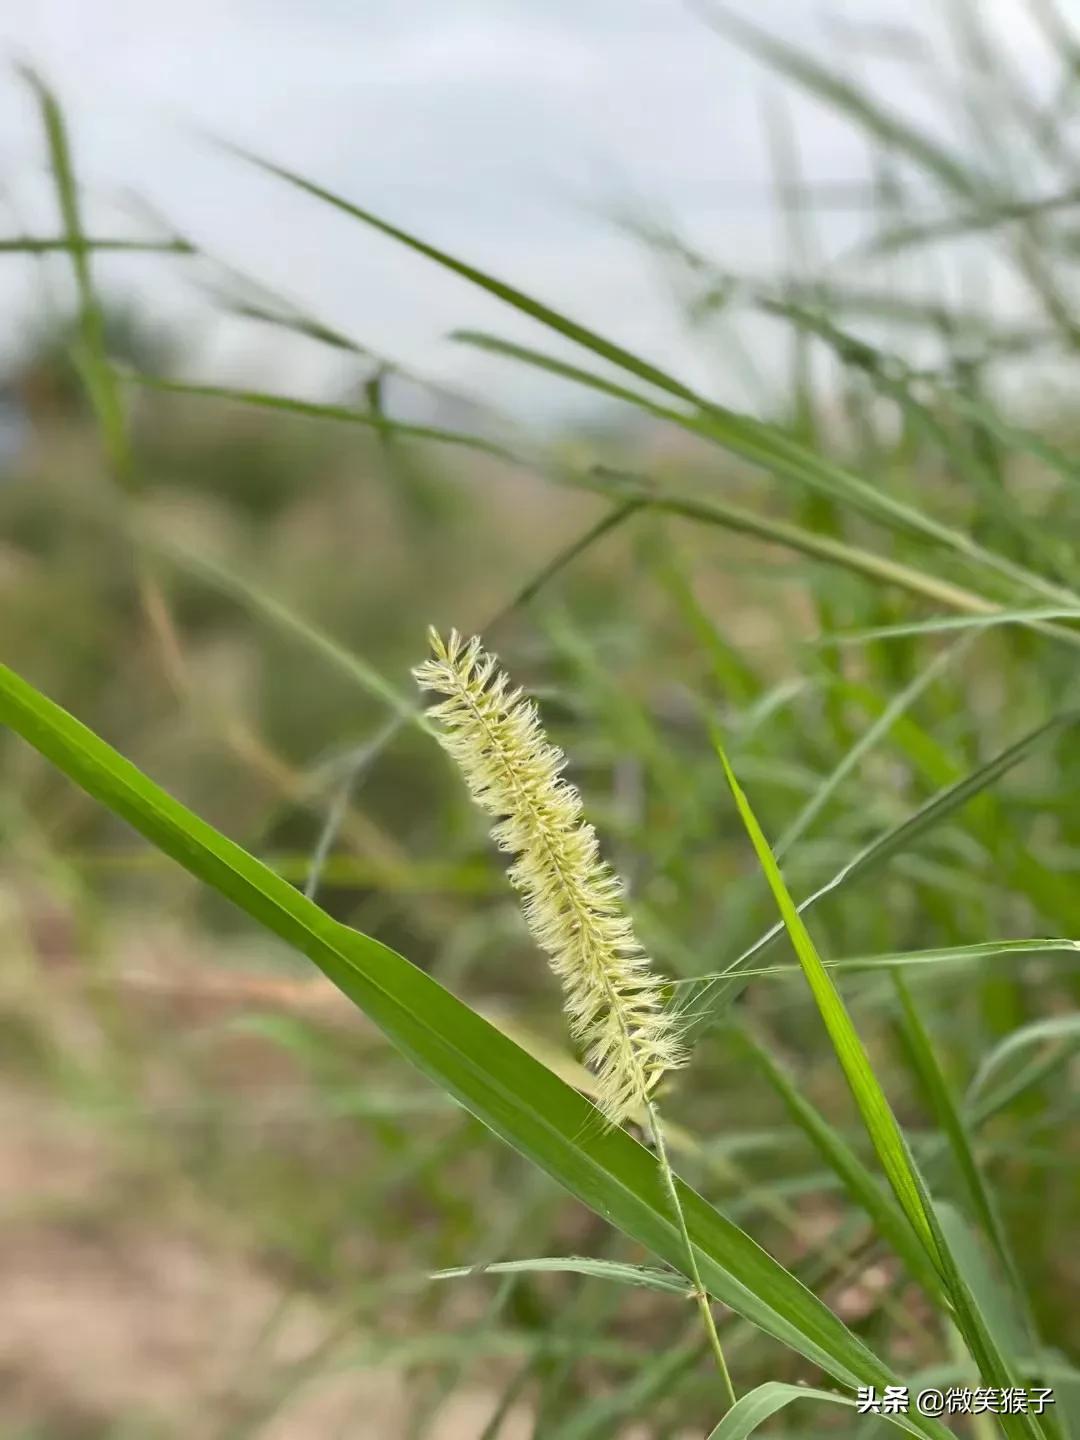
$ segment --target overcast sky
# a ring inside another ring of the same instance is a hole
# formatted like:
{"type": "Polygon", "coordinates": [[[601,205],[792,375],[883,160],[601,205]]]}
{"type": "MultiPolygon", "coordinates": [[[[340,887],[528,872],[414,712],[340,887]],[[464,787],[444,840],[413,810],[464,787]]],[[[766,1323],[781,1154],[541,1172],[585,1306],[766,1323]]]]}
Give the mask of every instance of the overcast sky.
{"type": "MultiPolygon", "coordinates": [[[[679,325],[660,269],[609,218],[628,202],[676,225],[724,264],[760,272],[774,263],[779,225],[770,210],[771,172],[763,131],[763,101],[783,87],[676,0],[188,0],[35,0],[0,12],[0,50],[34,64],[56,89],[68,113],[92,230],[145,235],[149,222],[134,209],[136,195],[214,255],[285,291],[355,338],[439,376],[460,378],[518,410],[558,406],[561,390],[449,343],[446,332],[464,324],[524,336],[527,328],[458,280],[214,148],[204,131],[249,146],[518,284],[657,359],[738,391],[721,357],[699,358],[679,325]]],[[[318,390],[335,374],[313,347],[213,317],[199,302],[196,267],[171,259],[121,259],[101,267],[114,290],[134,292],[186,326],[203,373],[290,382],[295,389],[318,390]]],[[[7,203],[0,230],[55,230],[37,117],[25,86],[13,74],[0,85],[0,200],[7,203]]],[[[932,0],[839,0],[819,8],[799,0],[743,0],[742,8],[790,41],[835,45],[838,20],[853,26],[932,24],[932,0]]],[[[793,104],[803,171],[809,181],[856,181],[867,176],[865,149],[851,131],[816,104],[793,104]]],[[[925,58],[910,55],[897,32],[894,54],[866,64],[879,92],[907,108],[923,105],[925,58]]],[[[8,330],[36,305],[39,268],[0,256],[0,312],[8,330]]],[[[837,251],[851,238],[851,220],[834,216],[821,231],[826,249],[837,251]]],[[[1017,30],[1010,43],[1021,53],[1031,36],[1017,30]]],[[[994,0],[997,14],[1012,9],[1012,0],[994,0]]]]}

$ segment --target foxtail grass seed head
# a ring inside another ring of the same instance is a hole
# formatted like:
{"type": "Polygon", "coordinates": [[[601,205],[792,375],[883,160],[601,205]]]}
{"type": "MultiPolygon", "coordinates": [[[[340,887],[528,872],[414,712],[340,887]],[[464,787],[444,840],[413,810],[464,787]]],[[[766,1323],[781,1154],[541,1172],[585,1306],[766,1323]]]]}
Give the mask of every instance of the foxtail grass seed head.
{"type": "Polygon", "coordinates": [[[427,712],[438,725],[441,743],[460,768],[475,802],[497,821],[491,833],[500,848],[515,857],[508,876],[522,896],[524,918],[563,986],[571,1033],[584,1049],[598,1086],[597,1104],[607,1119],[617,1125],[645,1102],[662,1073],[685,1062],[675,1020],[663,1003],[662,980],[651,971],[622,904],[620,880],[600,858],[595,829],[583,820],[580,792],[560,775],[566,764],[564,753],[546,739],[535,703],[516,688],[476,637],[466,642],[454,630],[445,642],[433,628],[428,634],[433,656],[413,671],[420,686],[446,697],[427,712]]]}

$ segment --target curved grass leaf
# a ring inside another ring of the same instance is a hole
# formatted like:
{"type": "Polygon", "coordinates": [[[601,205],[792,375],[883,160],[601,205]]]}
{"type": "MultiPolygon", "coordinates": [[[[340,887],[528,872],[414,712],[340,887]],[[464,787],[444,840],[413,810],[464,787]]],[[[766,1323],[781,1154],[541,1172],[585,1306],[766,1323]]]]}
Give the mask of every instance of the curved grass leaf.
{"type": "MultiPolygon", "coordinates": [[[[1057,938],[1037,938],[978,942],[968,945],[835,958],[822,957],[822,963],[829,969],[849,971],[872,971],[973,962],[989,959],[1014,956],[1020,958],[1051,953],[1064,953],[1080,957],[1080,941],[1057,938]]],[[[704,983],[729,979],[800,974],[802,969],[797,962],[761,967],[736,969],[733,965],[726,970],[668,983],[677,988],[700,986],[704,983]]]]}
{"type": "Polygon", "coordinates": [[[486,273],[296,173],[237,146],[227,145],[228,149],[255,166],[302,190],[440,265],[558,333],[664,391],[695,404],[704,403],[696,393],[673,376],[508,283],[486,273]]]}
{"type": "Polygon", "coordinates": [[[1014,1031],[1006,1037],[984,1058],[968,1088],[964,1103],[969,1109],[974,1107],[982,1092],[986,1090],[990,1078],[1026,1049],[1048,1042],[1065,1041],[1065,1046],[1058,1053],[1063,1060],[1080,1046],[1080,1013],[1070,1013],[1033,1022],[1014,1031]]]}
{"type": "Polygon", "coordinates": [[[693,1294],[693,1288],[675,1272],[605,1260],[571,1256],[567,1257],[548,1257],[477,1264],[472,1266],[451,1267],[429,1274],[429,1280],[464,1278],[488,1274],[549,1273],[572,1273],[606,1280],[633,1287],[688,1296],[693,1294]]]}
{"type": "Polygon", "coordinates": [[[496,442],[466,432],[394,421],[383,415],[346,406],[304,400],[272,393],[217,385],[180,381],[128,371],[123,378],[129,382],[157,391],[209,398],[316,419],[356,425],[401,438],[460,447],[514,463],[522,463],[522,457],[496,442]]]}
{"type": "MultiPolygon", "coordinates": [[[[723,1419],[710,1433],[706,1440],[743,1440],[776,1413],[798,1400],[816,1400],[853,1408],[856,1403],[850,1398],[828,1391],[778,1382],[767,1382],[741,1397],[723,1419]]],[[[899,1421],[908,1417],[888,1417],[899,1421]]]]}
{"type": "Polygon", "coordinates": [[[570,482],[612,497],[630,497],[661,511],[756,537],[827,563],[969,614],[995,614],[999,608],[992,600],[947,580],[872,551],[717,499],[668,493],[641,476],[596,466],[588,479],[578,479],[570,482]]]}
{"type": "MultiPolygon", "coordinates": [[[[490,1129],[616,1227],[678,1270],[685,1259],[683,1243],[670,1209],[656,1157],[621,1130],[605,1129],[594,1106],[484,1019],[391,949],[333,920],[280,877],[184,807],[88,729],[6,667],[0,665],[0,719],[85,790],[266,929],[306,955],[377,1024],[407,1058],[490,1129]]],[[[888,1368],[813,1294],[701,1196],[679,1181],[680,1200],[703,1280],[710,1294],[847,1386],[892,1383],[888,1368]]],[[[938,1438],[948,1434],[936,1421],[920,1421],[921,1433],[938,1438]]]]}
{"type": "Polygon", "coordinates": [[[562,377],[615,399],[620,399],[723,448],[753,464],[857,510],[890,528],[909,532],[964,557],[1024,588],[1077,608],[1080,596],[976,542],[972,536],[941,522],[811,450],[779,428],[699,397],[697,413],[690,415],[655,402],[627,388],[530,347],[479,332],[458,331],[455,337],[562,377]]]}

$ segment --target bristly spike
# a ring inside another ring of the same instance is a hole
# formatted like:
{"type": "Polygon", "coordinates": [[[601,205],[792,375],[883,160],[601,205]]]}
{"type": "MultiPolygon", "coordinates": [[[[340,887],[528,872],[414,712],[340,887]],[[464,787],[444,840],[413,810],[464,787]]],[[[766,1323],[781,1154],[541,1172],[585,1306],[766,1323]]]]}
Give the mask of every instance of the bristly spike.
{"type": "Polygon", "coordinates": [[[536,705],[517,690],[476,636],[467,642],[453,629],[445,642],[434,626],[428,631],[432,657],[413,671],[420,686],[446,697],[427,713],[440,724],[440,742],[458,764],[475,802],[496,820],[492,833],[499,848],[515,857],[508,876],[521,895],[525,920],[563,986],[571,1033],[581,1043],[598,1082],[598,1107],[616,1125],[646,1103],[661,1074],[686,1062],[675,1019],[663,1003],[663,980],[652,972],[621,901],[622,885],[600,856],[595,830],[583,820],[580,792],[560,776],[567,762],[562,751],[546,739],[536,705]]]}

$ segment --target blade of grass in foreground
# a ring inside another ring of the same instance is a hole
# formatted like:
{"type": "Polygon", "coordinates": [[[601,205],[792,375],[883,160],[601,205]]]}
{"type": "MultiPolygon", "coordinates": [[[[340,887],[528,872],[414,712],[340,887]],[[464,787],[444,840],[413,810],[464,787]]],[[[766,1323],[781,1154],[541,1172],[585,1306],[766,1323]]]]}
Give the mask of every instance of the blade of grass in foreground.
{"type": "MultiPolygon", "coordinates": [[[[713,741],[737,808],[782,917],[782,921],[798,957],[877,1156],[903,1212],[949,1294],[960,1331],[987,1384],[1006,1389],[1016,1381],[952,1255],[934,1211],[930,1196],[842,999],[792,899],[768,843],[729,762],[719,733],[714,730],[713,741]]],[[[1010,1436],[1043,1434],[1033,1416],[1002,1417],[1002,1426],[1010,1436]]]]}
{"type": "MultiPolygon", "coordinates": [[[[706,1440],[742,1440],[778,1412],[797,1400],[817,1400],[850,1407],[854,1404],[850,1399],[828,1391],[778,1382],[767,1382],[742,1397],[718,1425],[710,1433],[706,1440]]],[[[888,1416],[896,1420],[908,1418],[888,1416]]],[[[902,1428],[910,1429],[906,1423],[902,1428]]]]}
{"type": "Polygon", "coordinates": [[[781,914],[783,927],[787,932],[817,1004],[879,1159],[907,1220],[937,1269],[942,1268],[938,1249],[906,1144],[832,979],[823,963],[783,880],[768,843],[735,776],[718,733],[714,733],[714,742],[740,816],[781,914]]]}
{"type": "MultiPolygon", "coordinates": [[[[849,1407],[854,1403],[847,1397],[825,1390],[779,1382],[766,1382],[742,1397],[708,1436],[706,1440],[743,1440],[774,1415],[796,1401],[811,1400],[849,1407]]],[[[898,1414],[883,1414],[878,1418],[887,1423],[893,1423],[910,1432],[913,1428],[911,1416],[898,1414]]]]}
{"type": "MultiPolygon", "coordinates": [[[[673,1220],[656,1157],[621,1130],[605,1129],[595,1109],[569,1086],[424,973],[384,945],[333,920],[280,877],[184,807],[79,722],[7,668],[0,665],[0,719],[97,800],[272,933],[305,954],[381,1028],[405,1056],[489,1128],[616,1227],[677,1269],[685,1262],[684,1244],[673,1220]]],[[[679,1182],[680,1199],[705,1285],[714,1297],[846,1385],[895,1383],[887,1368],[829,1309],[737,1227],[690,1188],[679,1182]]],[[[919,1416],[919,1432],[938,1440],[949,1434],[939,1423],[919,1416]]]]}

